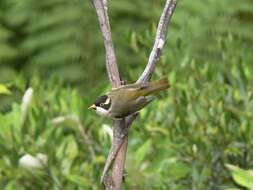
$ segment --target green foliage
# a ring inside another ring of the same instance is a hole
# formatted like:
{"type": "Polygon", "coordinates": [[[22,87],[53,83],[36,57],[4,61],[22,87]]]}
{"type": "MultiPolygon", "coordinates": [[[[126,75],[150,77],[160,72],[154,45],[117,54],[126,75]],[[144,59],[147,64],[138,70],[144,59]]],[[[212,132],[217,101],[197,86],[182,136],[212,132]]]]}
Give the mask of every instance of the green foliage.
{"type": "MultiPolygon", "coordinates": [[[[110,137],[109,120],[100,118],[86,108],[99,95],[110,89],[106,77],[102,39],[95,13],[89,1],[46,0],[42,1],[22,0],[1,0],[0,5],[0,99],[0,189],[9,190],[18,189],[101,189],[99,179],[110,145],[110,137]],[[20,158],[28,153],[35,158],[40,153],[48,157],[46,167],[29,170],[19,165],[20,158]],[[28,86],[33,88],[32,98],[22,98],[28,86]]],[[[218,189],[238,189],[238,184],[249,189],[250,179],[249,170],[253,168],[253,127],[252,123],[253,115],[253,49],[252,0],[239,1],[233,0],[197,0],[193,1],[180,1],[169,29],[168,41],[154,76],[156,78],[167,76],[171,84],[171,89],[159,95],[156,101],[143,110],[131,129],[126,169],[127,173],[125,184],[126,189],[169,189],[176,190],[191,189],[195,190],[202,189],[209,190],[218,189]],[[232,173],[232,179],[227,167],[232,173]]],[[[132,83],[144,69],[154,38],[156,26],[164,1],[152,0],[148,1],[136,0],[134,4],[126,0],[109,1],[110,15],[114,42],[121,72],[132,83]]]]}
{"type": "MultiPolygon", "coordinates": [[[[71,91],[67,89],[60,90],[60,83],[57,88],[56,86],[46,85],[42,87],[37,83],[40,81],[34,80],[31,85],[35,87],[33,96],[27,99],[23,98],[23,101],[21,105],[14,103],[10,112],[0,115],[0,122],[3,123],[0,132],[1,146],[0,153],[1,157],[0,168],[0,185],[1,189],[15,189],[20,186],[20,189],[29,189],[33,188],[40,189],[63,189],[61,188],[73,189],[76,187],[90,189],[96,184],[99,178],[97,167],[102,165],[105,159],[101,154],[102,150],[99,142],[102,137],[98,133],[99,131],[92,127],[94,118],[90,117],[89,119],[85,118],[85,121],[79,121],[75,119],[87,115],[86,105],[76,91],[71,91]],[[26,154],[36,155],[38,153],[42,153],[48,157],[48,163],[43,170],[39,170],[33,169],[32,171],[22,167],[18,164],[21,157],[26,154]],[[88,145],[81,133],[87,133],[87,139],[93,143],[88,145]],[[90,153],[89,146],[98,153],[95,155],[90,153]],[[61,121],[61,118],[69,118],[69,119],[61,121]],[[77,122],[83,127],[78,127],[77,122]],[[92,139],[88,136],[92,134],[92,139]],[[27,109],[23,108],[27,105],[27,109]]],[[[109,147],[109,140],[106,145],[109,147]]]]}
{"type": "Polygon", "coordinates": [[[0,94],[11,94],[10,90],[8,89],[6,85],[0,84],[0,94]]]}
{"type": "Polygon", "coordinates": [[[235,182],[239,184],[240,186],[245,187],[250,190],[251,189],[253,188],[253,170],[245,170],[233,165],[228,164],[226,165],[228,169],[229,169],[232,174],[233,178],[235,181],[235,182]]]}
{"type": "MultiPolygon", "coordinates": [[[[82,67],[80,60],[83,55],[84,38],[82,38],[83,32],[83,12],[85,11],[84,6],[80,6],[80,2],[76,0],[69,3],[66,1],[43,1],[39,2],[31,0],[18,1],[16,0],[12,0],[5,3],[8,5],[5,17],[5,26],[13,32],[9,34],[8,31],[0,33],[3,39],[9,39],[15,42],[15,50],[17,51],[17,55],[13,56],[14,53],[11,54],[14,58],[11,62],[13,67],[24,70],[27,76],[31,76],[33,72],[38,73],[42,76],[47,76],[54,75],[72,82],[82,79],[80,71],[82,67]],[[76,73],[76,75],[71,75],[72,71],[76,73]]],[[[6,44],[6,51],[9,53],[1,52],[6,56],[10,57],[10,49],[6,44]]],[[[6,80],[11,80],[8,76],[6,80]]]]}

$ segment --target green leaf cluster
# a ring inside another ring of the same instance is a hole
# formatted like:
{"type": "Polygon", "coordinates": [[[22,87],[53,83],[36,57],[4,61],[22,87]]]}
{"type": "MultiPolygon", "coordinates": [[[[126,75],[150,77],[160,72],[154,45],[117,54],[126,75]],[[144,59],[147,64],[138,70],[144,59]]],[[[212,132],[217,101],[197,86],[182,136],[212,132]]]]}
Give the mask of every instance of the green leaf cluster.
{"type": "Polygon", "coordinates": [[[250,190],[251,189],[253,188],[253,170],[245,170],[233,165],[227,164],[226,166],[230,171],[232,174],[232,176],[236,183],[243,187],[244,187],[250,190]]]}

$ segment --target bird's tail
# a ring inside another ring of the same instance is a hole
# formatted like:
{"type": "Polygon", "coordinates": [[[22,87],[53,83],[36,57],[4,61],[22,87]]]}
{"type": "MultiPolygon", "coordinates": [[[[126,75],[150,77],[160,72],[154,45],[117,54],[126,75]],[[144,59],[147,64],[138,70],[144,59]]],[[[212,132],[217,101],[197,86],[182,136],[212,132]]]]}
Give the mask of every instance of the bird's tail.
{"type": "Polygon", "coordinates": [[[148,87],[144,89],[143,90],[145,96],[148,95],[164,90],[168,88],[169,88],[170,84],[169,86],[168,79],[166,78],[162,78],[159,80],[148,83],[150,84],[146,86],[148,87]]]}

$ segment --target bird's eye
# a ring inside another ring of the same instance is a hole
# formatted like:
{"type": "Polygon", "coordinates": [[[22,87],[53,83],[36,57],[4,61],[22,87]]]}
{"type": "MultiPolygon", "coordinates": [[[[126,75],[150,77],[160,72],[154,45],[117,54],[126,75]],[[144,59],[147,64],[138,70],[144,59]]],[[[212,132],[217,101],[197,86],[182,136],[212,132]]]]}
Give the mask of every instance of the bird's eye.
{"type": "Polygon", "coordinates": [[[101,108],[103,105],[104,107],[104,103],[100,103],[101,108]]]}

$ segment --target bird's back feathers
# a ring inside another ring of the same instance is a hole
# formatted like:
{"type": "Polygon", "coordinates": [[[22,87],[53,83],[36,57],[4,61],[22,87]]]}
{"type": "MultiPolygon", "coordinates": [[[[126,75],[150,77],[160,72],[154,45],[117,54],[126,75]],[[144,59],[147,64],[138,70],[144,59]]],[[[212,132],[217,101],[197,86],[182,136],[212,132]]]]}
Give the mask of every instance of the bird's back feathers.
{"type": "Polygon", "coordinates": [[[112,116],[117,117],[125,116],[140,110],[153,100],[150,95],[157,92],[161,91],[169,87],[168,81],[165,77],[161,79],[156,81],[144,83],[141,83],[126,85],[112,90],[108,95],[112,100],[111,108],[109,111],[112,116]]]}

